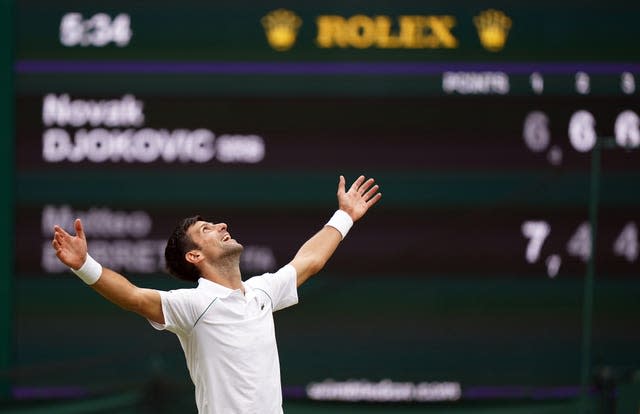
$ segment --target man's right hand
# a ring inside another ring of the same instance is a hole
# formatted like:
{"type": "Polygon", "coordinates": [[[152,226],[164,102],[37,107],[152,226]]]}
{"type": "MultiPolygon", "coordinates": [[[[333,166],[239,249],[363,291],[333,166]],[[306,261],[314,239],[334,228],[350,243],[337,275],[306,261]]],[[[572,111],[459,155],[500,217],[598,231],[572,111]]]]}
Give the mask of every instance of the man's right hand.
{"type": "Polygon", "coordinates": [[[72,236],[59,226],[57,225],[54,226],[54,234],[52,242],[52,246],[59,260],[66,265],[76,270],[82,267],[86,259],[88,249],[86,239],[80,219],[76,219],[74,225],[76,236],[72,236]]]}

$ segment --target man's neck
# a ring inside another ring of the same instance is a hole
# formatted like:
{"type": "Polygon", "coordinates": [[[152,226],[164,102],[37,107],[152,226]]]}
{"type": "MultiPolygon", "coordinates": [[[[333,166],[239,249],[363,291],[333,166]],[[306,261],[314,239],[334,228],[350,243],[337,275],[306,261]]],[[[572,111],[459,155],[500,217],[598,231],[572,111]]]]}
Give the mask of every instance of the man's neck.
{"type": "Polygon", "coordinates": [[[233,290],[241,289],[244,294],[244,287],[242,283],[241,273],[238,265],[232,265],[228,266],[218,266],[209,268],[206,272],[203,272],[202,277],[209,280],[233,290]]]}

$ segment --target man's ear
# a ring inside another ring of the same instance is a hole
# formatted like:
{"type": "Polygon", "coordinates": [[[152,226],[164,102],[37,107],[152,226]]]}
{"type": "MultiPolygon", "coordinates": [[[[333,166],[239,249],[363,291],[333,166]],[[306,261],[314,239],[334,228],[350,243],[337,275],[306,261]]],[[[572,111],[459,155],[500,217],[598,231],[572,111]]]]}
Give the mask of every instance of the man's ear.
{"type": "Polygon", "coordinates": [[[185,254],[185,258],[189,263],[196,264],[203,260],[203,256],[199,250],[191,250],[185,254]]]}

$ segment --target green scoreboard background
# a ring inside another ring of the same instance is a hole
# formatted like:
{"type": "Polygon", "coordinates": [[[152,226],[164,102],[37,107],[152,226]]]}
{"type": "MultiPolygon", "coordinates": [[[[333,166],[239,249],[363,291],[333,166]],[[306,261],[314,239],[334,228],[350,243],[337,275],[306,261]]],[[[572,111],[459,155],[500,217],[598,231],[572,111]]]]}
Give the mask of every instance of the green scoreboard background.
{"type": "Polygon", "coordinates": [[[6,291],[5,389],[12,400],[88,397],[154,386],[158,397],[179,389],[188,408],[193,393],[177,339],[103,300],[60,265],[49,247],[54,223],[71,230],[74,218],[83,218],[92,256],[142,286],[168,290],[186,286],[163,273],[163,243],[180,218],[196,214],[228,223],[232,235],[246,246],[241,265],[246,276],[272,271],[290,261],[299,246],[326,222],[336,207],[335,193],[339,174],[352,181],[360,174],[374,177],[381,186],[383,200],[352,230],[322,273],[300,289],[300,305],[275,313],[285,400],[437,405],[520,400],[569,400],[586,394],[609,398],[614,388],[631,382],[640,365],[640,267],[638,233],[640,222],[640,4],[617,1],[448,1],[291,2],[225,1],[17,1],[5,2],[11,54],[6,85],[13,97],[3,137],[7,153],[8,233],[6,291]]]}

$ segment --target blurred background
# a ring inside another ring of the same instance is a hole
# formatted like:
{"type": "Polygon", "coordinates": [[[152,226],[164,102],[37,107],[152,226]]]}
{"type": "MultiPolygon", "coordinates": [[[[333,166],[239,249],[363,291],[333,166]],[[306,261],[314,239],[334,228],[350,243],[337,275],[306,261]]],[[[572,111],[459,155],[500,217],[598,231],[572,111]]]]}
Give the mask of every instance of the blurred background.
{"type": "Polygon", "coordinates": [[[335,192],[340,173],[351,183],[360,174],[374,177],[382,188],[383,200],[352,230],[322,273],[299,289],[300,304],[275,314],[286,413],[640,413],[640,270],[638,226],[640,222],[640,3],[624,1],[322,1],[153,1],[2,0],[0,14],[1,120],[3,253],[0,287],[0,411],[4,413],[195,413],[193,388],[177,338],[108,303],[60,265],[49,247],[54,223],[71,231],[74,218],[83,218],[92,256],[144,287],[169,290],[188,286],[163,272],[164,241],[181,218],[197,214],[228,223],[232,235],[246,246],[241,265],[245,277],[274,270],[290,261],[300,245],[325,223],[336,208],[335,192]]]}

